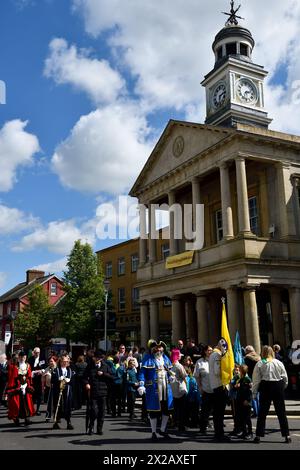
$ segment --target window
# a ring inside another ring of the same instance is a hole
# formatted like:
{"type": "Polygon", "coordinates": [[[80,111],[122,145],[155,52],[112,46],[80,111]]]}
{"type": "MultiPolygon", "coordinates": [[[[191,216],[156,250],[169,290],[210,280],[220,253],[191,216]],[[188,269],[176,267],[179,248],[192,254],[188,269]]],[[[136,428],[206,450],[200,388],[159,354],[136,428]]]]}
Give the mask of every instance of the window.
{"type": "Polygon", "coordinates": [[[215,218],[216,232],[216,236],[217,242],[220,242],[223,238],[223,225],[222,216],[222,212],[223,211],[219,210],[215,212],[215,218]]]}
{"type": "Polygon", "coordinates": [[[240,47],[240,54],[246,56],[248,56],[248,46],[246,44],[242,44],[241,42],[240,47]]]}
{"type": "Polygon", "coordinates": [[[235,43],[228,43],[230,44],[226,44],[226,53],[227,57],[229,55],[236,55],[237,53],[237,44],[235,43]]]}
{"type": "Polygon", "coordinates": [[[171,306],[172,304],[172,303],[171,299],[167,298],[164,298],[163,305],[166,306],[171,306]]]}
{"type": "Polygon", "coordinates": [[[125,258],[123,257],[118,259],[118,275],[124,275],[125,273],[125,258]]]}
{"type": "Polygon", "coordinates": [[[118,299],[119,311],[121,311],[125,310],[125,288],[119,288],[118,291],[118,299]]]}
{"type": "Polygon", "coordinates": [[[135,310],[139,309],[140,305],[139,304],[139,289],[137,288],[133,288],[132,291],[132,306],[133,310],[135,310]]]}
{"type": "Polygon", "coordinates": [[[259,221],[258,212],[257,201],[257,197],[251,197],[249,200],[249,208],[250,224],[250,228],[253,234],[259,235],[259,221]]]}
{"type": "Polygon", "coordinates": [[[106,278],[111,278],[112,276],[112,262],[107,262],[106,265],[105,270],[105,274],[106,278]]]}
{"type": "Polygon", "coordinates": [[[131,271],[133,272],[137,272],[139,262],[139,258],[138,254],[135,254],[131,256],[131,271]]]}
{"type": "Polygon", "coordinates": [[[161,245],[162,259],[164,260],[170,256],[170,252],[169,243],[168,243],[161,245]]]}
{"type": "Polygon", "coordinates": [[[57,296],[57,284],[58,283],[54,282],[50,284],[50,295],[53,296],[57,296]]]}

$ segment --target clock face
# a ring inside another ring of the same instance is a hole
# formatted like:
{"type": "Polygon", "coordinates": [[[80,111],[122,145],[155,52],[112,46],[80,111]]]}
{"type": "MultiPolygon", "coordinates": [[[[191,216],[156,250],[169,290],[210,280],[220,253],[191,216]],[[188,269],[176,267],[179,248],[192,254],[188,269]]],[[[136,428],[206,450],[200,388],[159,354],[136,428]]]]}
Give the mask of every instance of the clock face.
{"type": "Polygon", "coordinates": [[[244,103],[248,104],[252,104],[256,102],[257,100],[257,91],[255,86],[253,82],[248,79],[241,79],[238,81],[237,88],[237,94],[240,100],[244,103]]]}
{"type": "Polygon", "coordinates": [[[214,108],[218,109],[218,108],[222,107],[226,99],[227,94],[227,90],[226,85],[224,82],[220,82],[216,87],[213,93],[212,101],[213,103],[214,108]]]}

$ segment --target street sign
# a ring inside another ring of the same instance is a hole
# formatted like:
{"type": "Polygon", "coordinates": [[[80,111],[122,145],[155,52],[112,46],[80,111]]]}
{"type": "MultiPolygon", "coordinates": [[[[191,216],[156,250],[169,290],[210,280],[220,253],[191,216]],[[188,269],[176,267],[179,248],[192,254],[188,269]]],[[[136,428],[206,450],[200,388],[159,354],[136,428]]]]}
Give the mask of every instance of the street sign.
{"type": "Polygon", "coordinates": [[[12,333],[10,331],[6,331],[5,334],[5,345],[8,345],[10,342],[12,333]]]}

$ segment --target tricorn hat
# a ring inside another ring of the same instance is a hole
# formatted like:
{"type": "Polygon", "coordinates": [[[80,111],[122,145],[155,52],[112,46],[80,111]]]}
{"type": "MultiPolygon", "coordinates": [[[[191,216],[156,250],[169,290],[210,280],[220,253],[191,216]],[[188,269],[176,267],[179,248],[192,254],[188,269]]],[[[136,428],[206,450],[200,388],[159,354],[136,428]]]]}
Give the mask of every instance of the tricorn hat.
{"type": "Polygon", "coordinates": [[[94,357],[98,359],[101,358],[105,357],[106,353],[104,350],[100,349],[98,351],[97,349],[94,355],[94,357]]]}
{"type": "Polygon", "coordinates": [[[24,350],[21,350],[18,354],[19,357],[23,357],[27,355],[26,354],[24,350]]]}
{"type": "Polygon", "coordinates": [[[156,340],[152,339],[150,339],[147,344],[147,345],[150,350],[155,347],[158,347],[156,346],[162,347],[166,350],[167,349],[167,345],[163,342],[161,341],[157,342],[156,340]]]}

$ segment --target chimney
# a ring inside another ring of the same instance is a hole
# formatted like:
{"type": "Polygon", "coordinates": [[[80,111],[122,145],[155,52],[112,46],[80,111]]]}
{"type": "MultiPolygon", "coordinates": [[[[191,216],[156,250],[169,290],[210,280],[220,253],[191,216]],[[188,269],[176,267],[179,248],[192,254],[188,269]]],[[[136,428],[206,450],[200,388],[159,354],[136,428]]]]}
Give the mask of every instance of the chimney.
{"type": "Polygon", "coordinates": [[[38,278],[46,276],[44,271],[34,270],[27,270],[26,273],[26,284],[28,284],[32,281],[38,278]]]}

